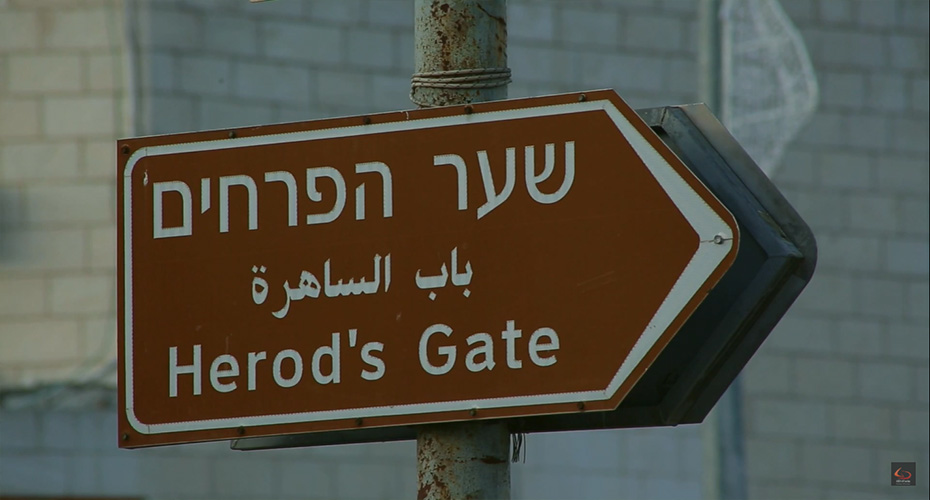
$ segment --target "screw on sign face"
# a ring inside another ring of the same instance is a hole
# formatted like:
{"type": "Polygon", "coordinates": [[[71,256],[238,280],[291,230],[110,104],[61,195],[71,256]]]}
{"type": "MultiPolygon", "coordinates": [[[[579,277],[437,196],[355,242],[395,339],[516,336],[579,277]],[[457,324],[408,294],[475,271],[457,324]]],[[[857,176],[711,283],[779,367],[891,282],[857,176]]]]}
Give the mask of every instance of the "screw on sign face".
{"type": "Polygon", "coordinates": [[[613,91],[603,92],[476,104],[469,113],[453,107],[237,130],[235,139],[224,131],[125,140],[120,159],[120,382],[122,447],[235,437],[356,428],[435,422],[614,409],[734,260],[738,233],[733,217],[613,91]]]}

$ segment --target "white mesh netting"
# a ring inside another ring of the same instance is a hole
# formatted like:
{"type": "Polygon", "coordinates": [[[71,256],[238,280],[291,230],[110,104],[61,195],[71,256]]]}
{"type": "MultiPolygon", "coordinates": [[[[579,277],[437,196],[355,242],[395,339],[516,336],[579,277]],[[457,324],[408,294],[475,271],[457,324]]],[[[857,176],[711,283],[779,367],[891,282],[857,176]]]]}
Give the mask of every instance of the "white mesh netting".
{"type": "Polygon", "coordinates": [[[815,75],[803,40],[777,0],[723,0],[720,11],[722,56],[721,61],[723,122],[766,174],[770,175],[780,161],[785,148],[814,112],[818,99],[818,87],[815,75]]]}

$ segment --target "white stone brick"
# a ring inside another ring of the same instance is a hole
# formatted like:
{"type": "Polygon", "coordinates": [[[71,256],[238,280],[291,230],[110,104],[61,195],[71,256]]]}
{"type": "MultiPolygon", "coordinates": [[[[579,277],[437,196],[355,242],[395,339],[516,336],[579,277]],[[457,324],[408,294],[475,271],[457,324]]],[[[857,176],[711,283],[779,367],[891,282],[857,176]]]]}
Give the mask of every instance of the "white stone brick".
{"type": "Polygon", "coordinates": [[[0,148],[0,179],[11,182],[33,181],[55,179],[72,179],[78,177],[78,165],[80,160],[77,144],[73,142],[45,142],[12,144],[6,145],[0,148]]]}
{"type": "Polygon", "coordinates": [[[376,26],[387,26],[397,28],[413,28],[414,22],[414,14],[413,3],[409,0],[369,0],[367,19],[370,24],[376,26]]]}
{"type": "MultiPolygon", "coordinates": [[[[293,20],[300,20],[304,14],[304,10],[300,4],[305,2],[268,2],[260,6],[260,10],[256,10],[254,14],[264,17],[274,17],[285,18],[293,20]]],[[[223,0],[212,0],[216,2],[227,3],[223,0]]]]}
{"type": "Polygon", "coordinates": [[[749,394],[786,394],[791,392],[794,387],[793,378],[793,362],[791,357],[772,354],[761,356],[754,356],[743,369],[742,376],[746,382],[743,386],[743,390],[749,394]]]}
{"type": "Polygon", "coordinates": [[[753,435],[764,436],[791,436],[813,438],[826,435],[827,431],[826,407],[824,403],[818,402],[804,402],[791,398],[766,398],[748,402],[749,432],[753,435]]]}
{"type": "Polygon", "coordinates": [[[43,121],[44,131],[51,136],[114,136],[117,131],[116,101],[114,97],[56,97],[46,99],[44,104],[43,121]]]}
{"type": "Polygon", "coordinates": [[[916,368],[917,401],[926,404],[930,399],[930,368],[924,366],[916,368]]]}
{"type": "Polygon", "coordinates": [[[917,77],[909,79],[909,94],[908,107],[917,112],[923,112],[925,115],[930,109],[930,92],[927,91],[930,86],[930,80],[925,76],[923,77],[917,77]]]}
{"type": "Polygon", "coordinates": [[[817,13],[815,10],[816,5],[808,0],[781,0],[780,2],[783,8],[786,12],[791,20],[796,24],[806,24],[816,17],[817,13]]]}
{"type": "Polygon", "coordinates": [[[555,3],[538,2],[534,3],[528,2],[510,2],[508,6],[508,43],[516,42],[524,40],[539,41],[550,41],[554,39],[555,31],[555,3]]]}
{"type": "Polygon", "coordinates": [[[39,43],[39,32],[38,13],[33,11],[17,11],[10,9],[5,9],[0,17],[0,50],[5,51],[10,50],[29,49],[37,47],[39,43]]]}
{"type": "Polygon", "coordinates": [[[4,494],[16,495],[57,496],[65,495],[68,486],[71,457],[64,455],[41,454],[43,455],[18,455],[15,460],[4,459],[0,461],[0,474],[4,479],[4,494]]]}
{"type": "Polygon", "coordinates": [[[912,283],[907,286],[908,317],[915,319],[921,319],[926,320],[930,315],[929,307],[930,309],[930,287],[925,280],[923,283],[912,283]]]}
{"type": "Polygon", "coordinates": [[[906,110],[908,104],[906,87],[907,85],[907,79],[901,74],[882,73],[869,75],[867,101],[870,108],[885,112],[898,112],[906,110]]]}
{"type": "Polygon", "coordinates": [[[229,95],[231,87],[231,65],[227,60],[213,56],[180,56],[178,61],[180,89],[191,94],[217,96],[229,95]]]}
{"type": "Polygon", "coordinates": [[[0,278],[0,317],[9,316],[24,316],[42,313],[46,307],[46,283],[44,279],[26,278],[0,278]]]}
{"type": "Polygon", "coordinates": [[[116,235],[115,226],[107,225],[90,230],[88,235],[89,245],[88,266],[94,269],[111,269],[115,268],[116,260],[116,235]]]}
{"type": "Polygon", "coordinates": [[[928,17],[930,17],[930,5],[926,2],[919,0],[907,0],[899,3],[898,15],[897,17],[899,25],[926,34],[928,31],[928,17]]]}
{"type": "Polygon", "coordinates": [[[205,45],[211,52],[226,53],[248,56],[258,54],[258,24],[247,17],[212,13],[205,18],[204,39],[205,45]]]}
{"type": "Polygon", "coordinates": [[[363,5],[361,0],[341,0],[337,2],[302,2],[304,9],[304,13],[313,19],[318,21],[322,21],[327,24],[358,24],[362,17],[363,11],[363,5]]]}
{"type": "Polygon", "coordinates": [[[370,29],[349,29],[347,36],[347,51],[349,64],[367,68],[375,68],[386,69],[395,66],[393,58],[394,50],[392,33],[385,31],[374,31],[370,29]]]}
{"type": "Polygon", "coordinates": [[[773,181],[778,187],[788,186],[813,185],[815,176],[817,169],[813,167],[820,163],[819,158],[815,161],[815,154],[809,151],[801,150],[797,148],[790,148],[786,150],[781,162],[781,166],[774,173],[773,181]]]}
{"type": "Polygon", "coordinates": [[[792,205],[813,230],[835,231],[839,228],[849,227],[850,211],[850,201],[847,194],[833,190],[826,191],[807,188],[802,190],[783,189],[783,193],[792,205]]]}
{"type": "Polygon", "coordinates": [[[320,71],[316,73],[317,79],[318,99],[322,104],[335,103],[355,103],[359,106],[366,106],[369,93],[369,79],[359,73],[342,72],[320,71]]]}
{"type": "Polygon", "coordinates": [[[51,279],[51,291],[49,299],[52,314],[82,314],[86,315],[105,313],[115,310],[114,282],[113,277],[108,275],[74,275],[68,276],[55,277],[51,279]]]}
{"type": "Polygon", "coordinates": [[[260,498],[269,494],[273,489],[273,463],[267,460],[263,461],[255,460],[250,457],[233,457],[227,458],[219,458],[213,462],[214,469],[220,472],[221,479],[216,481],[215,492],[220,498],[260,498]]]}
{"type": "Polygon", "coordinates": [[[629,97],[630,91],[647,91],[651,93],[663,86],[664,74],[663,62],[658,58],[631,55],[609,54],[600,54],[591,52],[582,54],[580,58],[580,74],[581,84],[589,88],[598,88],[603,87],[614,88],[629,101],[633,101],[629,97]]]}
{"type": "Polygon", "coordinates": [[[800,474],[802,478],[822,481],[824,477],[829,477],[834,481],[849,484],[872,484],[877,478],[876,468],[872,463],[872,450],[868,448],[851,446],[822,444],[814,442],[802,442],[801,447],[800,474]]]}
{"type": "Polygon", "coordinates": [[[763,440],[755,438],[749,438],[746,442],[746,463],[748,475],[752,482],[766,480],[786,480],[797,479],[800,473],[799,468],[800,453],[797,445],[789,441],[781,441],[763,440]]]}
{"type": "Polygon", "coordinates": [[[111,181],[116,171],[116,143],[111,139],[104,140],[88,140],[83,143],[82,167],[84,176],[94,178],[104,178],[111,181]]]}
{"type": "Polygon", "coordinates": [[[616,11],[604,8],[599,10],[568,7],[564,7],[558,14],[560,21],[557,25],[559,29],[560,40],[568,44],[574,44],[588,46],[615,47],[618,41],[620,21],[616,11]]]}
{"type": "MultiPolygon", "coordinates": [[[[813,276],[808,286],[804,290],[796,306],[799,310],[815,312],[853,313],[857,305],[855,301],[855,289],[858,284],[847,273],[830,273],[825,270],[813,276]]],[[[814,336],[816,332],[807,332],[802,335],[814,336]]],[[[825,331],[823,336],[830,336],[825,331]]]]}
{"type": "Polygon", "coordinates": [[[9,74],[8,81],[8,89],[14,92],[32,94],[67,91],[78,91],[82,88],[81,65],[81,59],[77,54],[71,55],[48,55],[25,54],[21,55],[11,55],[8,61],[9,74]]]}
{"type": "Polygon", "coordinates": [[[855,378],[854,365],[847,361],[825,358],[799,358],[794,359],[796,387],[797,394],[802,395],[816,396],[818,400],[845,399],[855,394],[855,378]]]}
{"type": "Polygon", "coordinates": [[[509,55],[508,64],[512,71],[512,78],[515,83],[535,83],[568,82],[576,77],[575,65],[577,57],[573,52],[565,50],[544,48],[528,44],[518,44],[509,48],[509,55]]]}
{"type": "Polygon", "coordinates": [[[930,412],[926,409],[919,410],[903,409],[898,412],[898,421],[899,437],[902,441],[927,443],[930,438],[928,431],[930,428],[930,412]]]}
{"type": "Polygon", "coordinates": [[[91,90],[108,91],[120,91],[127,87],[124,77],[125,65],[123,54],[93,54],[86,57],[84,74],[87,82],[87,88],[91,90]]]}
{"type": "Polygon", "coordinates": [[[860,319],[854,320],[841,320],[836,327],[834,343],[837,353],[857,358],[872,358],[882,356],[885,352],[885,323],[860,319]]]}
{"type": "MultiPolygon", "coordinates": [[[[806,316],[800,311],[800,306],[798,311],[791,311],[782,318],[767,338],[766,344],[779,351],[825,353],[832,350],[831,338],[833,327],[829,322],[821,318],[806,316]]],[[[811,300],[802,296],[799,300],[802,304],[811,300]]]]}
{"type": "Polygon", "coordinates": [[[897,230],[896,201],[894,197],[888,196],[865,194],[854,194],[849,197],[850,228],[868,230],[880,233],[892,233],[897,230]]]}
{"type": "Polygon", "coordinates": [[[273,109],[269,106],[228,99],[218,100],[204,98],[201,102],[200,117],[200,127],[207,129],[267,124],[272,121],[273,109]]]}
{"type": "MultiPolygon", "coordinates": [[[[873,68],[876,61],[881,61],[884,56],[884,42],[882,36],[855,30],[825,30],[820,33],[820,44],[819,48],[820,60],[826,64],[835,65],[842,68],[873,68]]],[[[823,2],[826,3],[841,3],[839,2],[823,2]]]]}
{"type": "Polygon", "coordinates": [[[47,412],[41,415],[42,440],[41,444],[44,448],[52,450],[75,450],[78,446],[78,437],[75,432],[77,424],[76,412],[66,411],[55,411],[51,412],[47,412]]]}
{"type": "MultiPolygon", "coordinates": [[[[677,458],[677,439],[670,429],[655,428],[630,430],[629,435],[624,437],[612,435],[611,431],[599,431],[589,434],[589,441],[605,440],[600,446],[602,453],[615,463],[607,464],[606,468],[619,468],[624,461],[623,457],[635,454],[643,459],[627,463],[627,469],[631,475],[638,475],[654,476],[659,475],[655,469],[649,466],[649,462],[656,463],[663,463],[667,469],[667,477],[677,477],[680,473],[680,464],[677,458]]],[[[587,463],[588,467],[594,468],[596,460],[592,460],[592,456],[584,454],[584,442],[576,452],[580,460],[574,463],[587,463]]],[[[557,447],[552,446],[546,450],[552,455],[550,459],[554,466],[560,466],[567,462],[558,463],[560,454],[557,447]]]]}
{"type": "Polygon", "coordinates": [[[819,19],[826,24],[849,24],[853,22],[854,18],[853,6],[852,2],[837,1],[819,2],[816,5],[819,19]]]}
{"type": "Polygon", "coordinates": [[[846,135],[848,116],[842,112],[823,110],[813,115],[808,123],[801,131],[796,140],[798,144],[807,145],[821,149],[826,149],[830,147],[841,148],[846,148],[846,135]]]}
{"type": "Polygon", "coordinates": [[[878,114],[859,114],[851,116],[847,124],[847,143],[849,147],[859,150],[863,149],[882,150],[886,150],[890,143],[889,134],[890,127],[888,118],[884,115],[878,114]]]}
{"type": "Polygon", "coordinates": [[[624,23],[625,29],[622,35],[625,46],[648,52],[662,51],[671,52],[680,51],[684,49],[682,34],[684,30],[684,25],[677,17],[645,14],[627,16],[624,23]]]}
{"type": "Polygon", "coordinates": [[[888,355],[901,358],[907,358],[925,361],[930,357],[930,335],[928,335],[928,329],[926,324],[911,324],[897,322],[888,328],[885,350],[888,355]]]}
{"type": "Polygon", "coordinates": [[[413,73],[415,67],[414,60],[414,37],[412,32],[401,32],[395,36],[395,51],[398,62],[398,70],[408,75],[413,73]]]}
{"type": "Polygon", "coordinates": [[[926,31],[922,36],[913,36],[901,34],[893,34],[888,37],[890,63],[893,68],[903,70],[923,70],[922,73],[926,74],[928,62],[926,57],[928,57],[926,31]]]}
{"type": "Polygon", "coordinates": [[[828,409],[831,413],[833,425],[830,426],[831,436],[841,440],[878,441],[885,441],[893,438],[893,424],[892,411],[887,408],[877,407],[873,404],[835,404],[828,409]]]}
{"type": "Polygon", "coordinates": [[[886,240],[885,259],[885,269],[890,272],[897,274],[920,275],[926,275],[930,274],[930,244],[926,241],[891,239],[893,240],[886,240]]]}
{"type": "Polygon", "coordinates": [[[860,386],[859,392],[862,397],[872,401],[896,401],[901,402],[911,400],[913,384],[911,378],[911,370],[906,366],[888,363],[861,361],[858,367],[858,375],[860,386]]]}
{"type": "Polygon", "coordinates": [[[892,319],[904,317],[905,305],[905,285],[899,281],[884,279],[862,278],[857,282],[855,290],[856,298],[856,311],[863,314],[868,314],[892,319]]]}
{"type": "Polygon", "coordinates": [[[849,271],[864,270],[878,270],[884,267],[882,253],[884,242],[880,237],[868,237],[852,236],[845,234],[827,234],[817,238],[818,254],[818,267],[825,269],[832,269],[849,271]]]}
{"type": "MultiPolygon", "coordinates": [[[[205,110],[199,110],[197,105],[198,99],[160,95],[155,95],[143,101],[149,124],[144,133],[149,134],[170,133],[191,131],[203,128],[217,127],[213,118],[203,114],[205,110]]],[[[235,102],[229,105],[235,107],[235,102]]],[[[231,120],[231,116],[224,119],[231,120]]]]}
{"type": "Polygon", "coordinates": [[[309,101],[312,91],[310,76],[308,71],[302,67],[274,65],[254,63],[241,63],[236,66],[237,75],[235,89],[236,95],[250,99],[278,101],[293,103],[305,103],[309,101]]]}
{"type": "Polygon", "coordinates": [[[42,230],[30,229],[4,231],[4,239],[8,239],[11,247],[4,263],[9,269],[19,271],[58,271],[78,269],[83,266],[84,256],[84,236],[81,230],[62,229],[58,230],[42,230]]]}
{"type": "Polygon", "coordinates": [[[39,106],[37,100],[27,99],[21,99],[13,100],[0,98],[0,137],[8,138],[27,137],[38,135],[39,130],[39,106]]]}
{"type": "MultiPolygon", "coordinates": [[[[117,336],[115,311],[85,320],[82,329],[80,343],[84,360],[83,370],[89,373],[96,373],[100,372],[117,358],[117,336]]],[[[109,368],[110,374],[108,378],[101,377],[98,381],[103,384],[112,383],[112,387],[116,388],[116,369],[109,368]]],[[[116,280],[113,275],[108,275],[111,282],[116,280]]]]}
{"type": "Polygon", "coordinates": [[[559,53],[551,49],[527,44],[514,44],[508,48],[508,65],[511,69],[513,81],[522,83],[529,82],[547,82],[553,80],[555,75],[554,67],[559,53]]]}
{"type": "Polygon", "coordinates": [[[895,26],[896,22],[896,6],[894,2],[890,2],[878,0],[865,0],[857,3],[857,11],[858,23],[863,26],[878,28],[883,28],[895,26]]]}
{"type": "Polygon", "coordinates": [[[354,464],[350,466],[343,465],[335,470],[338,495],[347,498],[356,498],[360,500],[373,500],[391,497],[395,495],[403,497],[415,492],[398,492],[399,481],[391,464],[354,464]],[[361,482],[359,478],[366,478],[361,482]]]}
{"type": "Polygon", "coordinates": [[[373,111],[385,111],[407,109],[412,107],[409,97],[410,87],[410,78],[407,76],[388,76],[376,75],[372,77],[372,99],[373,111]]]}
{"type": "Polygon", "coordinates": [[[343,60],[344,43],[342,31],[336,27],[279,21],[266,21],[261,23],[260,37],[263,43],[263,54],[271,58],[309,62],[334,64],[343,60]]]}
{"type": "Polygon", "coordinates": [[[902,151],[923,154],[925,158],[930,148],[927,138],[930,133],[930,127],[926,115],[922,118],[895,117],[891,121],[891,147],[896,151],[902,151]]]}
{"type": "Polygon", "coordinates": [[[32,451],[39,447],[41,436],[38,412],[26,410],[17,410],[13,411],[5,410],[0,415],[0,421],[4,425],[0,439],[5,454],[11,451],[32,451]]]}
{"type": "Polygon", "coordinates": [[[84,183],[67,185],[33,185],[26,188],[27,213],[30,221],[34,224],[99,222],[108,222],[114,220],[113,208],[114,194],[111,184],[88,184],[84,183]]]}
{"type": "Polygon", "coordinates": [[[827,70],[818,76],[824,88],[830,91],[824,92],[820,96],[821,105],[825,108],[835,108],[858,109],[863,107],[866,103],[863,98],[866,93],[865,73],[861,71],[831,71],[827,70]]]}
{"type": "Polygon", "coordinates": [[[189,10],[172,9],[167,6],[156,6],[146,11],[139,10],[140,19],[138,23],[140,44],[144,47],[183,49],[189,49],[203,46],[203,38],[202,19],[197,11],[189,10]]]}
{"type": "Polygon", "coordinates": [[[160,91],[168,91],[173,92],[177,89],[179,77],[178,74],[176,57],[171,53],[148,50],[140,55],[139,67],[142,73],[139,84],[142,88],[160,91]]]}
{"type": "Polygon", "coordinates": [[[879,186],[885,191],[897,193],[903,192],[910,193],[926,194],[930,189],[930,171],[927,167],[927,161],[913,158],[891,155],[887,155],[882,158],[877,171],[879,186]]]}
{"type": "Polygon", "coordinates": [[[930,231],[930,202],[927,198],[921,199],[917,199],[899,198],[898,202],[899,206],[899,216],[900,220],[899,229],[901,233],[911,235],[917,235],[926,237],[930,231]]]}
{"type": "Polygon", "coordinates": [[[820,155],[820,164],[818,170],[820,174],[822,185],[830,188],[853,189],[867,189],[874,185],[872,170],[872,162],[870,158],[863,155],[844,152],[827,152],[820,155]]]}
{"type": "Polygon", "coordinates": [[[211,460],[205,457],[174,456],[170,457],[153,456],[147,458],[145,463],[146,473],[141,475],[139,483],[140,489],[153,497],[172,498],[184,496],[196,498],[205,498],[211,496],[213,479],[211,460]]]}
{"type": "Polygon", "coordinates": [[[104,9],[54,9],[50,11],[51,17],[50,21],[43,32],[45,44],[50,47],[67,49],[80,48],[107,48],[120,39],[122,16],[117,12],[104,9]]]}
{"type": "Polygon", "coordinates": [[[677,98],[667,100],[668,104],[683,104],[697,102],[701,100],[697,94],[697,62],[694,58],[688,57],[682,57],[674,58],[668,57],[666,61],[664,83],[664,89],[671,93],[680,93],[689,96],[683,99],[677,98]]]}
{"type": "Polygon", "coordinates": [[[77,321],[65,320],[35,320],[33,321],[16,322],[8,321],[3,323],[3,327],[0,331],[0,363],[5,364],[25,366],[29,365],[59,363],[77,360],[80,354],[79,337],[79,325],[77,321]]]}

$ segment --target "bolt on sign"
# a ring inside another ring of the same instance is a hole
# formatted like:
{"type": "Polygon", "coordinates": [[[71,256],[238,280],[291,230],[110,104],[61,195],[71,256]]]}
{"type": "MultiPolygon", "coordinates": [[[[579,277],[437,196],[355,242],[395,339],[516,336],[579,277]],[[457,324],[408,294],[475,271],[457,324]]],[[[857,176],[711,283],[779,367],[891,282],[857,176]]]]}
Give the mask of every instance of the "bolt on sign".
{"type": "Polygon", "coordinates": [[[564,95],[242,129],[127,139],[118,143],[120,446],[129,447],[257,436],[614,409],[734,261],[739,229],[730,213],[612,90],[564,95]]]}

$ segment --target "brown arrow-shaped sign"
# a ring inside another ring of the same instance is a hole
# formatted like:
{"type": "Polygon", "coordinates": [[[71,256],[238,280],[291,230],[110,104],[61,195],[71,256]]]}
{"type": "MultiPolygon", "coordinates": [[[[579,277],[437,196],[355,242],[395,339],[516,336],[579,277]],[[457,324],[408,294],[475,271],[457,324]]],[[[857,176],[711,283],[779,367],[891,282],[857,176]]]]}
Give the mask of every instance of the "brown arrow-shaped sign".
{"type": "Polygon", "coordinates": [[[128,447],[253,436],[614,409],[735,259],[738,226],[726,209],[612,90],[576,94],[223,131],[130,139],[119,142],[119,235],[120,445],[128,447]]]}

